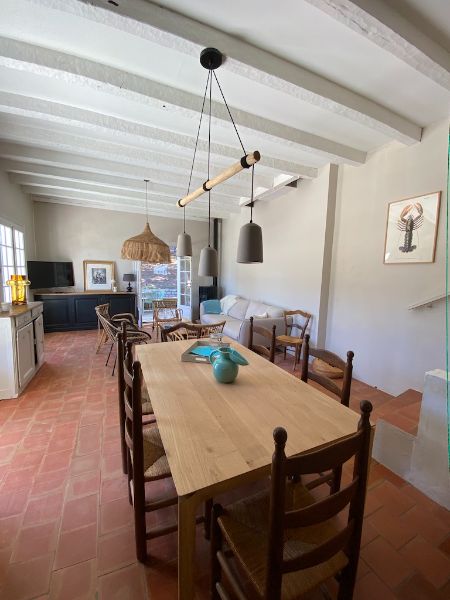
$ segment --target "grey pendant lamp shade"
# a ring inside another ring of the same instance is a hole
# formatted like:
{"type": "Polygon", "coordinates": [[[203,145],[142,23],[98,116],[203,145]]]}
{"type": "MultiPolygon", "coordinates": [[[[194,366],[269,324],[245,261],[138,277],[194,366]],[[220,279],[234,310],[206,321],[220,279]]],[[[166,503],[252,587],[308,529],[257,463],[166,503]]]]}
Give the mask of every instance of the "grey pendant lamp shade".
{"type": "Polygon", "coordinates": [[[184,206],[183,213],[183,222],[184,226],[183,229],[183,233],[178,234],[176,252],[176,257],[188,257],[192,256],[192,243],[191,236],[185,232],[185,208],[184,206]]]}
{"type": "Polygon", "coordinates": [[[200,254],[198,274],[200,276],[207,276],[218,277],[218,254],[216,249],[210,246],[207,246],[202,249],[200,254]]]}
{"type": "Polygon", "coordinates": [[[241,227],[239,236],[237,254],[237,262],[246,264],[261,263],[263,262],[263,247],[262,230],[260,226],[253,222],[254,186],[254,167],[252,167],[252,177],[251,200],[250,206],[251,208],[251,215],[250,222],[241,227]]]}
{"type": "Polygon", "coordinates": [[[143,233],[126,240],[123,244],[121,252],[121,259],[135,260],[154,264],[161,263],[170,263],[170,249],[168,245],[160,239],[151,231],[148,220],[148,209],[147,192],[148,180],[144,180],[146,185],[146,224],[143,233]]]}

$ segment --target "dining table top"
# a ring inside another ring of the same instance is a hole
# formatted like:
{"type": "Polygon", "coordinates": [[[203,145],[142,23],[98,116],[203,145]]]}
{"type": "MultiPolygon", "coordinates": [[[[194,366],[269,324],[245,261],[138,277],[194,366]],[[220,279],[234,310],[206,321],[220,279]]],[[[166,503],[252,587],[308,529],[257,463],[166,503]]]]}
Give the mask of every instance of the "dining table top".
{"type": "Polygon", "coordinates": [[[136,346],[136,357],[140,362],[178,496],[188,495],[262,468],[270,466],[274,449],[273,430],[279,425],[287,430],[286,456],[290,456],[327,445],[352,434],[356,431],[359,418],[358,414],[233,340],[224,337],[224,341],[244,356],[250,364],[240,367],[236,381],[228,385],[216,381],[210,363],[181,362],[181,355],[193,344],[194,339],[136,346]]]}

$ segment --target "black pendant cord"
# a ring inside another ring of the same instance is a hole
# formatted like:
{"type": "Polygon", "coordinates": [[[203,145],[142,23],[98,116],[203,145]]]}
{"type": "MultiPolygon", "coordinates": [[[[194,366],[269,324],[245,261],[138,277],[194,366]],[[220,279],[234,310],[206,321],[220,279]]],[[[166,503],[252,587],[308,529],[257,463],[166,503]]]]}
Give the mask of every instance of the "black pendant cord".
{"type": "Polygon", "coordinates": [[[213,70],[213,74],[216,81],[221,94],[223,100],[228,112],[229,116],[234,128],[242,149],[245,155],[247,154],[240,136],[236,125],[230,110],[219,82],[217,77],[214,71],[213,70]]]}
{"type": "Polygon", "coordinates": [[[250,219],[250,223],[254,222],[253,221],[253,216],[254,196],[254,165],[252,165],[251,187],[251,199],[250,206],[251,210],[250,219]]]}
{"type": "MultiPolygon", "coordinates": [[[[207,171],[208,181],[210,178],[210,164],[211,142],[211,116],[212,94],[212,75],[213,71],[210,69],[210,76],[209,80],[210,84],[209,93],[209,115],[208,138],[208,152],[207,171]]],[[[210,247],[211,227],[211,192],[209,189],[208,194],[208,247],[210,247]]]]}
{"type": "Polygon", "coordinates": [[[146,191],[146,219],[147,225],[149,221],[148,216],[148,186],[149,180],[147,179],[145,179],[146,191]]]}
{"type": "Polygon", "coordinates": [[[199,139],[199,137],[204,110],[209,82],[211,74],[211,71],[208,72],[207,80],[203,97],[203,99],[200,118],[197,133],[193,157],[190,174],[188,185],[187,194],[188,195],[190,191],[190,187],[192,179],[193,171],[196,155],[199,139]]]}

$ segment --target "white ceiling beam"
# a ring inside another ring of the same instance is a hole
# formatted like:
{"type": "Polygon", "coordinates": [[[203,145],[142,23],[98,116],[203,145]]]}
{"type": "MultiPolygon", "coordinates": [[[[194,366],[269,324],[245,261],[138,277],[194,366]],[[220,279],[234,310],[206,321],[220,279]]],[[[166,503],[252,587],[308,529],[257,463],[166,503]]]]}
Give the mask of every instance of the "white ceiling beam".
{"type": "MultiPolygon", "coordinates": [[[[125,134],[178,145],[194,150],[195,138],[142,124],[129,121],[112,116],[39,98],[32,97],[6,92],[0,92],[0,106],[8,108],[11,113],[29,116],[39,116],[51,121],[63,123],[71,123],[75,121],[81,125],[99,127],[125,134]]],[[[254,115],[232,108],[234,118],[238,119],[243,131],[263,133],[266,139],[275,143],[282,143],[286,146],[322,156],[331,162],[338,163],[345,162],[349,164],[358,165],[366,162],[367,152],[306,132],[254,115]]],[[[222,121],[228,117],[219,103],[215,103],[216,114],[221,113],[222,121]]],[[[199,139],[199,148],[206,152],[207,148],[206,140],[199,139]]],[[[213,143],[211,147],[213,152],[220,154],[220,145],[213,143]]],[[[230,152],[236,157],[236,148],[230,148],[230,152]]],[[[198,105],[201,106],[201,101],[198,97],[198,105]]]]}
{"type": "Polygon", "coordinates": [[[185,54],[199,56],[200,49],[206,46],[215,46],[228,58],[222,68],[350,119],[404,143],[409,144],[420,141],[422,131],[420,126],[386,107],[323,77],[307,69],[276,56],[271,53],[205,24],[145,0],[128,0],[120,3],[117,7],[100,0],[84,0],[75,3],[71,0],[54,0],[51,5],[55,8],[78,14],[90,19],[180,51],[185,54]],[[85,5],[83,10],[79,4],[85,5]]]}
{"type": "MultiPolygon", "coordinates": [[[[62,180],[91,183],[100,186],[111,186],[119,189],[144,190],[143,177],[132,178],[112,175],[101,171],[100,169],[96,172],[89,172],[68,167],[55,167],[48,165],[8,159],[0,159],[0,169],[12,174],[23,175],[34,175],[48,178],[49,181],[58,181],[62,180]]],[[[187,177],[172,174],[169,182],[166,171],[151,170],[151,184],[165,183],[171,186],[178,187],[186,193],[187,177]]],[[[248,186],[239,186],[227,185],[225,181],[221,188],[222,194],[236,197],[248,193],[248,186]]],[[[193,178],[191,186],[193,189],[202,185],[204,179],[193,178]]]]}
{"type": "MultiPolygon", "coordinates": [[[[132,137],[125,139],[121,138],[118,142],[102,139],[92,131],[88,133],[81,130],[73,134],[53,129],[49,126],[45,127],[33,126],[29,124],[34,121],[30,118],[27,125],[22,125],[16,120],[2,116],[0,138],[31,143],[38,143],[46,147],[56,147],[69,151],[78,149],[82,152],[93,156],[108,157],[119,156],[123,162],[132,162],[140,165],[144,159],[166,164],[166,168],[189,171],[193,160],[185,154],[175,153],[173,144],[164,152],[156,152],[150,148],[146,149],[135,142],[132,137]],[[85,143],[88,137],[90,143],[85,143]]],[[[260,161],[258,171],[267,174],[275,175],[272,171],[280,171],[295,174],[308,179],[317,176],[317,169],[297,164],[293,162],[272,157],[267,155],[260,161]]],[[[217,145],[218,154],[214,154],[214,162],[218,169],[228,166],[239,157],[235,150],[223,145],[217,145]]],[[[200,151],[194,167],[195,172],[206,174],[207,170],[207,164],[204,157],[205,153],[200,151]]],[[[246,180],[245,174],[240,175],[246,180]]]]}
{"type": "MultiPolygon", "coordinates": [[[[69,199],[40,196],[31,196],[32,200],[36,202],[41,202],[71,206],[77,206],[87,208],[116,211],[128,213],[145,214],[145,212],[141,208],[119,203],[115,204],[107,204],[99,201],[95,202],[78,198],[74,199],[69,199]]],[[[160,216],[168,218],[180,220],[181,224],[180,212],[174,211],[170,209],[163,209],[149,208],[149,215],[160,216]]],[[[207,216],[190,215],[188,220],[205,222],[208,220],[207,216]]]]}
{"type": "MultiPolygon", "coordinates": [[[[52,78],[144,104],[162,110],[191,118],[197,118],[201,108],[202,97],[102,64],[53,50],[2,37],[0,41],[0,65],[52,78]]],[[[263,155],[259,165],[308,177],[314,177],[318,174],[315,169],[263,155]],[[309,168],[312,175],[306,175],[309,168]]],[[[233,108],[235,121],[249,129],[258,131],[264,119],[233,108]]],[[[228,114],[223,103],[213,102],[212,109],[214,125],[230,127],[228,114]]],[[[267,130],[263,132],[274,136],[280,124],[269,122],[267,130]]],[[[292,130],[287,126],[286,131],[292,130]]]]}
{"type": "MultiPolygon", "coordinates": [[[[92,182],[88,183],[71,181],[60,179],[51,179],[34,175],[20,174],[10,173],[9,180],[15,184],[64,190],[81,191],[109,197],[119,197],[129,199],[140,199],[144,204],[145,198],[145,193],[141,183],[140,188],[129,189],[118,188],[114,186],[98,185],[92,182]]],[[[175,205],[177,200],[184,194],[182,190],[150,182],[148,190],[148,196],[150,201],[160,198],[165,198],[175,205]]],[[[212,200],[212,205],[217,206],[222,205],[232,212],[236,207],[237,203],[237,198],[218,193],[213,195],[212,200]]],[[[203,206],[207,204],[205,199],[203,206]]]]}
{"type": "MultiPolygon", "coordinates": [[[[127,206],[145,214],[145,201],[138,200],[121,196],[111,196],[105,197],[102,195],[84,191],[60,190],[54,188],[24,185],[20,187],[24,193],[28,194],[34,198],[41,197],[47,197],[56,199],[75,200],[81,200],[100,205],[111,206],[118,204],[121,206],[127,206]]],[[[149,213],[153,210],[163,211],[178,218],[182,218],[182,211],[172,202],[168,202],[161,200],[151,200],[149,203],[149,213]]],[[[218,207],[212,204],[211,207],[211,216],[219,218],[227,218],[231,212],[227,207],[218,207]]],[[[189,216],[205,217],[208,213],[207,205],[200,205],[197,202],[195,207],[190,208],[189,212],[189,216]]]]}
{"type": "MultiPolygon", "coordinates": [[[[391,6],[381,0],[305,0],[310,4],[316,7],[379,46],[444,88],[450,91],[450,52],[428,36],[417,26],[398,12],[391,6]]],[[[450,4],[448,17],[450,21],[450,4]]]]}

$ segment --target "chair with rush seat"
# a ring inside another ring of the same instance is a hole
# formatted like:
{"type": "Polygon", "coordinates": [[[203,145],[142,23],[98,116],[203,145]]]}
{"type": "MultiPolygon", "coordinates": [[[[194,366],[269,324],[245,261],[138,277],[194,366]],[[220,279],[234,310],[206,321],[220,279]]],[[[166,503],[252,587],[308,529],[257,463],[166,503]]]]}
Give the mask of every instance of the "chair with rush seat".
{"type": "Polygon", "coordinates": [[[276,336],[276,346],[282,346],[284,350],[284,358],[286,358],[286,350],[289,346],[294,348],[294,358],[293,371],[300,359],[300,354],[304,336],[312,316],[311,314],[301,310],[290,310],[284,311],[285,329],[285,334],[276,336]],[[292,330],[295,329],[299,332],[297,336],[292,335],[292,330]],[[303,320],[303,322],[298,321],[303,320]]]}
{"type": "Polygon", "coordinates": [[[253,315],[250,319],[249,341],[248,348],[253,351],[268,358],[274,364],[276,339],[276,325],[272,326],[271,330],[267,329],[262,326],[255,326],[253,315]],[[267,339],[267,344],[254,344],[255,334],[267,339]]]}
{"type": "Polygon", "coordinates": [[[237,502],[226,508],[217,505],[213,507],[211,553],[212,559],[212,575],[211,598],[225,600],[258,598],[262,600],[295,600],[304,596],[331,578],[336,576],[339,585],[338,600],[352,600],[359,557],[370,451],[371,427],[369,419],[372,408],[370,402],[362,401],[359,428],[353,435],[326,447],[289,458],[285,454],[287,434],[283,427],[274,430],[275,451],[273,457],[269,490],[237,502]],[[303,485],[288,479],[335,468],[355,457],[352,481],[342,489],[328,496],[317,498],[303,485]],[[247,583],[247,594],[238,573],[243,571],[247,583]]]}

